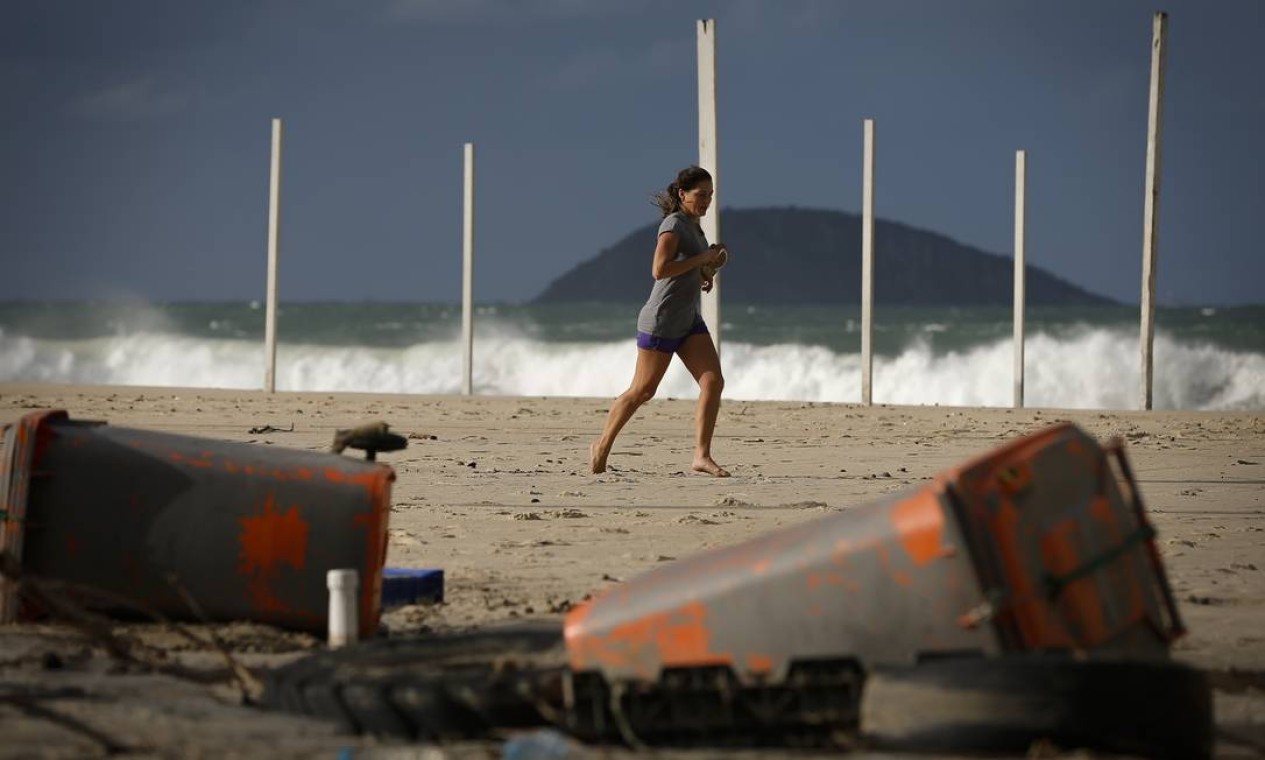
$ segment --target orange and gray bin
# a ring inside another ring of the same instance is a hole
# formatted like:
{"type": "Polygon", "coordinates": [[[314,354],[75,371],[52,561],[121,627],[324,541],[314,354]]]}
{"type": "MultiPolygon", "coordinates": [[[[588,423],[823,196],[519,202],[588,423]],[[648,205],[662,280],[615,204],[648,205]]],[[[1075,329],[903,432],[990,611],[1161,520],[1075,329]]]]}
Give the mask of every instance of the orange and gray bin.
{"type": "Polygon", "coordinates": [[[967,652],[988,655],[1023,651],[1090,650],[1167,658],[1167,645],[1184,631],[1134,481],[1119,443],[1104,447],[1072,424],[1061,424],[1013,442],[911,491],[664,566],[621,584],[570,612],[565,631],[572,670],[601,672],[608,680],[655,681],[665,669],[726,665],[744,682],[783,677],[795,660],[852,657],[862,666],[910,664],[924,657],[967,652]]]}
{"type": "MultiPolygon", "coordinates": [[[[112,607],[104,598],[115,594],[172,618],[215,621],[248,620],[323,634],[328,614],[326,571],[342,567],[360,571],[360,635],[372,634],[378,621],[393,470],[389,466],[330,454],[214,440],[72,420],[65,411],[51,410],[28,414],[7,430],[0,472],[0,547],[25,573],[109,592],[101,595],[83,594],[79,602],[96,607],[112,607]]],[[[28,616],[9,582],[0,580],[0,623],[28,616]]]]}

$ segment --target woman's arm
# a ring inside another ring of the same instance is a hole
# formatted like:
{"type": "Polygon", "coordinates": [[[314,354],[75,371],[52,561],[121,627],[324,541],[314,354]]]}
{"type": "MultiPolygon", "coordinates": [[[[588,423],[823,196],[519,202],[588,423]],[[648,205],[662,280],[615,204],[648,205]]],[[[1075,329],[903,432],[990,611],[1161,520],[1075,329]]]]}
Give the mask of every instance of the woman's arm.
{"type": "Polygon", "coordinates": [[[698,255],[690,257],[682,261],[675,261],[679,243],[679,236],[674,232],[668,231],[659,235],[652,265],[652,276],[657,280],[679,276],[704,265],[714,263],[718,255],[718,246],[714,245],[698,255]]]}

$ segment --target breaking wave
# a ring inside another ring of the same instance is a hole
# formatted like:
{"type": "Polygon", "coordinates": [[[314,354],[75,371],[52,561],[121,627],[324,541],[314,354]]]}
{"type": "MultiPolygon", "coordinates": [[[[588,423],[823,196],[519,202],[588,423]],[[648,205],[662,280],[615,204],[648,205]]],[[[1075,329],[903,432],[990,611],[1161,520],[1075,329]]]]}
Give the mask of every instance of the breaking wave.
{"type": "MultiPolygon", "coordinates": [[[[74,340],[38,339],[0,331],[0,381],[252,389],[262,387],[265,364],[263,343],[147,332],[74,340]]],[[[631,342],[546,342],[500,330],[476,336],[473,373],[476,393],[495,395],[610,397],[622,392],[632,375],[636,353],[631,342]]],[[[367,347],[289,344],[278,346],[277,385],[279,390],[435,394],[456,394],[461,390],[462,357],[460,341],[447,339],[400,347],[367,347]]],[[[1137,337],[1124,330],[1090,327],[1057,337],[1039,332],[1026,338],[1025,403],[1029,407],[1136,409],[1141,389],[1137,337]]],[[[951,352],[935,351],[927,340],[915,340],[895,355],[874,357],[873,401],[911,405],[1010,406],[1013,393],[1013,354],[1009,338],[951,352]]],[[[723,347],[727,399],[859,402],[861,393],[860,355],[800,344],[755,345],[728,341],[723,347]]],[[[1265,355],[1192,341],[1176,341],[1160,332],[1155,343],[1154,407],[1186,410],[1265,409],[1265,355]]],[[[694,397],[696,386],[676,361],[660,388],[659,397],[694,397]]]]}

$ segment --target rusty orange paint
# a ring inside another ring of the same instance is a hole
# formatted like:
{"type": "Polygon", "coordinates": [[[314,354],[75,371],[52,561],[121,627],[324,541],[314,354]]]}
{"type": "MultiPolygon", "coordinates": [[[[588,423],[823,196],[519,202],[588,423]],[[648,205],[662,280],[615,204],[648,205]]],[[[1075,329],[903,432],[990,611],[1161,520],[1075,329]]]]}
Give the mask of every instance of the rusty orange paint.
{"type": "MultiPolygon", "coordinates": [[[[207,469],[218,468],[229,474],[242,474],[248,477],[268,477],[284,481],[298,480],[303,481],[312,480],[315,476],[315,471],[308,467],[296,467],[292,469],[259,467],[248,463],[244,464],[221,456],[211,451],[204,451],[197,454],[188,454],[177,451],[165,453],[165,457],[170,461],[187,467],[207,469]]],[[[142,447],[155,452],[155,447],[142,447]]]]}
{"type": "Polygon", "coordinates": [[[587,620],[592,611],[596,598],[592,598],[588,600],[580,602],[567,613],[564,620],[564,636],[569,639],[571,638],[573,631],[581,636],[587,620]]]}
{"type": "Polygon", "coordinates": [[[257,576],[248,581],[247,590],[252,607],[258,612],[289,613],[291,609],[272,589],[265,579],[257,576]]]}
{"type": "Polygon", "coordinates": [[[853,551],[852,542],[846,539],[839,539],[835,544],[831,552],[830,558],[830,562],[835,565],[846,566],[853,551]]]}
{"type": "Polygon", "coordinates": [[[1104,496],[1099,495],[1092,500],[1089,509],[1089,515],[1110,528],[1118,530],[1116,515],[1112,508],[1110,500],[1104,496]]]}
{"type": "Polygon", "coordinates": [[[46,413],[38,414],[32,421],[31,431],[35,438],[31,451],[29,465],[32,469],[43,460],[49,447],[51,446],[54,433],[50,423],[69,420],[68,412],[62,410],[51,410],[46,413]]]}
{"type": "Polygon", "coordinates": [[[1029,648],[1059,648],[1071,646],[1073,642],[1059,623],[1052,615],[1050,608],[1041,601],[1041,590],[1029,575],[1022,556],[1019,542],[1018,527],[1020,523],[1020,514],[1014,503],[1008,500],[1001,500],[995,516],[989,520],[990,532],[996,541],[1004,575],[1014,600],[1009,619],[1013,621],[1025,646],[1029,648]]]}
{"type": "Polygon", "coordinates": [[[944,555],[943,538],[945,519],[939,500],[929,491],[922,491],[907,499],[897,502],[892,508],[890,517],[905,551],[916,566],[924,566],[944,555]]]}
{"type": "Polygon", "coordinates": [[[275,479],[284,481],[299,480],[309,480],[313,477],[311,470],[307,468],[283,469],[279,468],[275,468],[264,473],[275,479]]]}
{"type": "Polygon", "coordinates": [[[999,469],[998,474],[998,479],[1003,489],[1010,494],[1016,494],[1025,489],[1030,485],[1034,473],[1029,462],[1024,461],[999,469]]]}
{"type": "Polygon", "coordinates": [[[861,585],[857,580],[850,578],[839,572],[829,571],[825,571],[818,573],[806,573],[805,578],[809,591],[815,591],[824,586],[842,587],[845,591],[856,592],[861,589],[861,585]]]}
{"type": "Polygon", "coordinates": [[[855,548],[856,554],[861,555],[871,552],[877,560],[882,570],[890,577],[894,577],[897,571],[893,566],[891,553],[885,539],[875,538],[857,542],[855,548]]]}
{"type": "MultiPolygon", "coordinates": [[[[1117,560],[1114,570],[1122,582],[1114,585],[1118,588],[1126,588],[1128,611],[1125,616],[1124,624],[1131,624],[1146,617],[1146,606],[1144,590],[1144,581],[1140,578],[1136,566],[1136,551],[1125,555],[1117,560]]],[[[1119,520],[1121,516],[1113,507],[1113,502],[1107,496],[1099,495],[1090,504],[1089,515],[1102,524],[1103,528],[1113,545],[1118,545],[1124,541],[1126,531],[1119,520]]]]}
{"type": "Polygon", "coordinates": [[[301,569],[305,566],[309,526],[295,506],[283,512],[276,508],[274,496],[268,495],[263,510],[258,516],[239,518],[243,531],[238,535],[241,548],[239,571],[244,572],[271,571],[277,563],[284,562],[296,569],[301,569]]]}
{"type": "MultiPolygon", "coordinates": [[[[1076,579],[1063,588],[1057,604],[1064,618],[1073,624],[1079,639],[1076,643],[1082,646],[1093,646],[1101,643],[1109,636],[1103,614],[1103,603],[1097,586],[1091,576],[1076,579]]],[[[1068,519],[1052,527],[1040,542],[1043,561],[1048,569],[1056,575],[1065,575],[1075,570],[1083,562],[1075,546],[1076,522],[1068,519]]]]}
{"type": "MultiPolygon", "coordinates": [[[[1012,601],[997,618],[1000,624],[1014,626],[1025,648],[1084,646],[1105,640],[1122,628],[1119,620],[1108,621],[1105,616],[1107,608],[1103,590],[1094,578],[1082,578],[1068,584],[1055,605],[1046,600],[1040,578],[1034,576],[1042,568],[1030,568],[1027,549],[1035,531],[1040,534],[1038,545],[1045,571],[1061,575],[1077,568],[1082,552],[1094,553],[1088,548],[1077,549],[1077,530],[1089,529],[1092,535],[1106,534],[1109,542],[1118,542],[1128,530],[1127,521],[1122,522],[1117,505],[1100,490],[1082,517],[1062,525],[1026,526],[1022,535],[1019,509],[1009,496],[1010,491],[1001,474],[1021,465],[1029,468],[1048,451],[1048,443],[1073,435],[1073,426],[1063,423],[1017,445],[992,454],[963,473],[962,486],[974,503],[992,505],[984,509],[976,507],[975,516],[983,522],[994,544],[1012,601]]],[[[1096,472],[1101,465],[1095,449],[1076,437],[1062,441],[1062,453],[1087,463],[1096,472]]],[[[1124,574],[1130,581],[1123,601],[1132,614],[1142,600],[1134,566],[1114,566],[1110,572],[1124,574]]]]}
{"type": "Polygon", "coordinates": [[[747,670],[753,673],[767,674],[773,670],[774,664],[773,658],[766,655],[753,653],[747,656],[747,670]]]}
{"type": "MultiPolygon", "coordinates": [[[[382,578],[382,569],[386,564],[387,544],[387,535],[391,505],[391,485],[395,479],[395,470],[387,466],[381,466],[372,473],[372,479],[368,486],[370,510],[353,516],[353,524],[365,531],[364,539],[366,548],[364,564],[361,570],[361,584],[359,604],[361,636],[367,636],[373,632],[380,613],[382,578]]],[[[302,470],[313,476],[313,471],[302,470]]]]}
{"type": "Polygon", "coordinates": [[[247,584],[252,606],[261,611],[285,611],[289,607],[273,592],[272,585],[285,563],[295,570],[301,570],[306,564],[310,524],[301,516],[297,505],[283,511],[275,506],[275,497],[270,494],[266,500],[262,512],[256,516],[238,518],[241,530],[238,536],[239,548],[238,574],[248,577],[247,584]]]}
{"type": "Polygon", "coordinates": [[[617,626],[606,632],[590,633],[584,630],[591,607],[578,610],[568,617],[566,632],[572,667],[581,670],[601,665],[630,669],[647,678],[656,677],[658,668],[686,665],[701,665],[732,664],[732,655],[712,651],[707,609],[701,602],[694,601],[673,609],[657,613],[617,626]]]}
{"type": "Polygon", "coordinates": [[[216,465],[211,459],[203,458],[196,458],[191,456],[187,456],[179,452],[173,452],[168,455],[168,459],[173,462],[189,467],[204,468],[211,468],[216,465]]]}
{"type": "Polygon", "coordinates": [[[369,489],[373,488],[380,482],[380,474],[376,472],[368,472],[361,474],[350,474],[334,468],[326,468],[322,473],[325,479],[330,482],[343,484],[356,485],[369,489]]]}
{"type": "MultiPolygon", "coordinates": [[[[1095,447],[1086,446],[1082,441],[1077,440],[1073,440],[1068,442],[1066,450],[1069,455],[1078,459],[1085,463],[1095,470],[1099,470],[1106,463],[1101,461],[1098,455],[1099,449],[1095,447]]],[[[1107,474],[1100,472],[1100,476],[1107,474]]]]}

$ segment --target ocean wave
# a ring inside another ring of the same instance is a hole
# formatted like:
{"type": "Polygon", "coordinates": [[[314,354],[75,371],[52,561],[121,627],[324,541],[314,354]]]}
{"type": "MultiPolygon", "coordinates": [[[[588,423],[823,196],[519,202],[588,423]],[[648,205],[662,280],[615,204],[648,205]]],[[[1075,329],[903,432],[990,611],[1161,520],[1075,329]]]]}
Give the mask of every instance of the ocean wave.
{"type": "MultiPolygon", "coordinates": [[[[250,389],[263,385],[265,358],[262,343],[144,332],[80,340],[37,339],[0,331],[0,381],[250,389]]],[[[622,392],[632,375],[637,355],[631,342],[544,342],[506,330],[476,337],[473,374],[476,393],[494,395],[610,397],[622,392]]],[[[443,340],[396,348],[285,344],[278,346],[277,385],[279,390],[438,394],[455,394],[461,391],[462,354],[459,340],[443,340]]],[[[1030,407],[1137,409],[1141,384],[1136,335],[1123,330],[1087,326],[1070,334],[1032,334],[1025,342],[1025,404],[1030,407]]],[[[964,350],[937,353],[926,339],[916,339],[893,357],[874,357],[873,396],[874,403],[1010,407],[1014,384],[1011,340],[989,341],[964,350]]],[[[861,393],[860,355],[794,343],[763,346],[726,341],[723,351],[727,399],[859,402],[861,393]]],[[[1155,340],[1154,405],[1156,409],[1265,409],[1265,355],[1222,348],[1194,341],[1177,341],[1161,332],[1155,340]]],[[[674,362],[660,387],[658,397],[693,398],[697,387],[679,362],[674,362]]]]}

